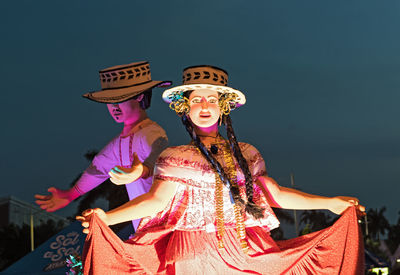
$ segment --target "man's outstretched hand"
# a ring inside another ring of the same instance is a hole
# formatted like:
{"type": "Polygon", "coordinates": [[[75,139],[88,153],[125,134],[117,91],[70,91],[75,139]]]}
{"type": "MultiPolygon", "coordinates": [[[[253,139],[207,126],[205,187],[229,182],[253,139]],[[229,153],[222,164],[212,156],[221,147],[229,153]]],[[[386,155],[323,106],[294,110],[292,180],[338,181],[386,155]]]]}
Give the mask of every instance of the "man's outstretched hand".
{"type": "Polygon", "coordinates": [[[36,194],[35,197],[38,200],[34,201],[39,205],[41,209],[45,210],[48,212],[53,212],[68,205],[72,200],[69,191],[58,189],[54,187],[51,187],[47,190],[52,194],[46,195],[42,195],[36,194]]]}

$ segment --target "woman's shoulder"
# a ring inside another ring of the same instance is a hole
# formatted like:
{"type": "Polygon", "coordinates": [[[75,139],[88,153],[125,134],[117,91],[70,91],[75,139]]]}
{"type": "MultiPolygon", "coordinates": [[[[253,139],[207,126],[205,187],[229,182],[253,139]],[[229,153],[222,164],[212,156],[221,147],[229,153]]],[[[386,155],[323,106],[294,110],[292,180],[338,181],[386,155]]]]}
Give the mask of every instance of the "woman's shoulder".
{"type": "Polygon", "coordinates": [[[239,146],[242,152],[242,154],[247,161],[251,163],[257,163],[255,162],[263,161],[263,158],[260,152],[252,145],[248,143],[242,142],[238,142],[239,146]]]}
{"type": "Polygon", "coordinates": [[[199,170],[209,169],[209,165],[205,159],[202,156],[195,146],[191,145],[183,145],[179,146],[175,146],[169,147],[162,152],[159,157],[157,161],[157,165],[163,165],[179,167],[191,169],[201,169],[199,170]]]}
{"type": "Polygon", "coordinates": [[[259,153],[259,151],[252,145],[248,143],[244,142],[238,142],[240,148],[242,152],[243,153],[247,153],[252,154],[259,153]]]}
{"type": "Polygon", "coordinates": [[[181,145],[179,146],[172,146],[165,149],[160,155],[160,157],[181,156],[186,156],[191,155],[196,152],[197,149],[194,146],[190,145],[181,145]]]}

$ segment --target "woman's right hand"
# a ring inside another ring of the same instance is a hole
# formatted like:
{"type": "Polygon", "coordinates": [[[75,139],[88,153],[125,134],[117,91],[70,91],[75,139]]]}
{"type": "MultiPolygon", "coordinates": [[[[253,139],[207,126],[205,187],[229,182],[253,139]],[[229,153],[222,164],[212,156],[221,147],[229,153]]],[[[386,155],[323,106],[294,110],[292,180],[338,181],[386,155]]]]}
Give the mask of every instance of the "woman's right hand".
{"type": "Polygon", "coordinates": [[[90,227],[91,217],[93,213],[96,213],[99,218],[108,225],[107,219],[107,215],[103,210],[99,208],[94,208],[96,209],[88,209],[82,212],[81,216],[76,216],[76,219],[81,222],[81,223],[84,228],[82,231],[83,233],[88,234],[90,230],[90,227]]]}

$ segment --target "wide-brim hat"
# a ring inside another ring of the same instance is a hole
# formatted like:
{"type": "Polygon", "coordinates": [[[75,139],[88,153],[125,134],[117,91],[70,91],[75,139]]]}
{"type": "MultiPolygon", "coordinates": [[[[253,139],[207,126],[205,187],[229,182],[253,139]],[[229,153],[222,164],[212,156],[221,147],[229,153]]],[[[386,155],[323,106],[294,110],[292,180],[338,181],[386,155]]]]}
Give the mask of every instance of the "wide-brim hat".
{"type": "Polygon", "coordinates": [[[203,89],[207,89],[214,90],[220,93],[233,93],[237,95],[236,100],[236,107],[244,105],[246,101],[245,95],[241,91],[227,86],[228,82],[228,73],[224,70],[220,68],[214,66],[208,65],[197,65],[188,67],[183,70],[183,83],[182,85],[171,88],[164,91],[162,97],[165,102],[171,103],[173,99],[173,95],[178,92],[183,92],[193,90],[203,89]]]}
{"type": "Polygon", "coordinates": [[[157,81],[151,79],[150,65],[147,61],[138,62],[110,67],[99,71],[102,90],[87,93],[82,96],[97,102],[106,103],[120,103],[128,100],[146,91],[155,87],[167,87],[171,85],[172,81],[157,81]]]}

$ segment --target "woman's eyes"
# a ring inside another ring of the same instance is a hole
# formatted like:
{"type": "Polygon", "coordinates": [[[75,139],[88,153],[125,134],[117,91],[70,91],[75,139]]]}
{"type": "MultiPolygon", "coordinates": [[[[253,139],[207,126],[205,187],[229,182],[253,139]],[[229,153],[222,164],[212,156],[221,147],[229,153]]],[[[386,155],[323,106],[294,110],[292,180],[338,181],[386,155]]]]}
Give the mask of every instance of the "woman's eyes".
{"type": "Polygon", "coordinates": [[[191,102],[194,103],[201,103],[201,99],[195,98],[194,100],[193,98],[191,102]]]}
{"type": "MultiPolygon", "coordinates": [[[[214,104],[218,102],[218,99],[214,98],[210,98],[206,101],[208,101],[208,103],[210,103],[214,104]]],[[[201,103],[201,98],[195,98],[191,100],[191,104],[192,103],[198,104],[196,103],[201,103]]]]}

